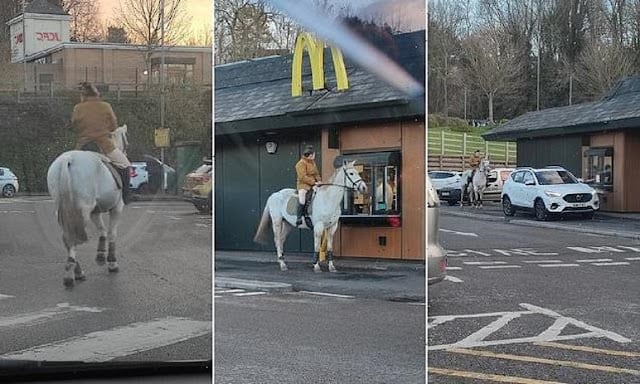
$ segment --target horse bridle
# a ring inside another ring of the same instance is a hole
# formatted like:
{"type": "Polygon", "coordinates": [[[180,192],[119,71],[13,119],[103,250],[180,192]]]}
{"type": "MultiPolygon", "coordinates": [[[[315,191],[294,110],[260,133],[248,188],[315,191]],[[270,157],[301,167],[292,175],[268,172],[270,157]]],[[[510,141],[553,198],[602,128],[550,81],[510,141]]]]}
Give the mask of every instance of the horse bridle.
{"type": "Polygon", "coordinates": [[[364,182],[363,180],[360,176],[358,180],[354,181],[349,175],[346,171],[346,168],[343,167],[343,172],[346,178],[351,182],[352,186],[348,187],[344,185],[335,184],[331,183],[322,183],[321,186],[335,186],[344,188],[349,190],[356,191],[357,191],[356,185],[357,185],[361,182],[365,183],[364,182]]]}

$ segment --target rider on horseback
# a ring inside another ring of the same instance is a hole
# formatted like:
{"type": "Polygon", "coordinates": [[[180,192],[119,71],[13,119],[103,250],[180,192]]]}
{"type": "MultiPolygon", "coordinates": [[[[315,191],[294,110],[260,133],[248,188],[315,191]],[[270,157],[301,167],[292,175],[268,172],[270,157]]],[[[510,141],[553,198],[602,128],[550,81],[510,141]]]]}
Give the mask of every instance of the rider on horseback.
{"type": "Polygon", "coordinates": [[[309,145],[306,147],[302,157],[297,163],[295,167],[297,175],[297,186],[299,202],[297,213],[296,227],[302,224],[302,218],[306,200],[306,195],[309,189],[320,183],[321,179],[319,172],[315,163],[315,152],[313,146],[309,145]]]}
{"type": "Polygon", "coordinates": [[[73,111],[71,124],[77,135],[76,150],[87,150],[91,144],[95,144],[98,148],[100,152],[110,159],[111,163],[115,166],[122,179],[122,195],[124,204],[128,204],[130,195],[129,190],[130,177],[129,168],[131,165],[125,154],[116,147],[111,137],[111,133],[117,129],[117,119],[110,104],[101,100],[99,91],[91,83],[82,83],[80,87],[81,93],[81,102],[75,105],[73,111]]]}
{"type": "Polygon", "coordinates": [[[482,158],[480,155],[480,151],[476,150],[473,155],[472,154],[469,158],[469,166],[471,167],[472,171],[468,181],[470,183],[474,176],[477,169],[481,162],[482,158]]]}

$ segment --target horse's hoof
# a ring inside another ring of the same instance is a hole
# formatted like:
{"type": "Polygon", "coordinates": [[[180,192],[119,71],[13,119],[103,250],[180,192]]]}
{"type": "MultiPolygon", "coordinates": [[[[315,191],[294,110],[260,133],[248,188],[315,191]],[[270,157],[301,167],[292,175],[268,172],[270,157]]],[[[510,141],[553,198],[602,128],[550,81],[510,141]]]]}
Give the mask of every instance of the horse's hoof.
{"type": "Polygon", "coordinates": [[[322,272],[322,271],[319,264],[314,264],[314,267],[313,268],[315,273],[319,273],[322,272]]]}
{"type": "Polygon", "coordinates": [[[104,254],[98,254],[96,257],[95,262],[96,260],[97,265],[102,266],[105,264],[106,260],[104,254]]]}
{"type": "Polygon", "coordinates": [[[332,265],[330,265],[329,268],[329,272],[334,273],[338,272],[337,271],[337,269],[332,265]]]}
{"type": "Polygon", "coordinates": [[[280,267],[281,271],[287,271],[288,269],[288,268],[285,264],[281,264],[280,267]]]}
{"type": "Polygon", "coordinates": [[[64,279],[63,277],[63,282],[64,286],[69,288],[74,286],[74,279],[69,277],[65,277],[64,279]]]}
{"type": "Polygon", "coordinates": [[[82,274],[75,275],[75,280],[78,281],[84,281],[86,280],[86,276],[83,272],[82,274]]]}
{"type": "Polygon", "coordinates": [[[108,267],[108,272],[112,272],[114,273],[119,271],[119,267],[118,265],[114,263],[115,264],[110,264],[108,267]]]}

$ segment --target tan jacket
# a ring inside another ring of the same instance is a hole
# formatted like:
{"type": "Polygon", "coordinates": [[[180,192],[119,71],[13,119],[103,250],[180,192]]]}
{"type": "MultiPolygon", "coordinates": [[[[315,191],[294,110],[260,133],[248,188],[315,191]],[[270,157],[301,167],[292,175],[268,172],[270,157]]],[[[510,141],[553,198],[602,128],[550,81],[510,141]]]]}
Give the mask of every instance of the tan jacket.
{"type": "Polygon", "coordinates": [[[74,108],[72,116],[72,127],[77,134],[76,149],[79,149],[86,144],[90,142],[94,142],[99,146],[101,151],[106,154],[111,152],[116,148],[110,136],[111,133],[117,129],[117,119],[109,103],[101,101],[96,98],[88,98],[83,102],[77,104],[74,108]]]}
{"type": "Polygon", "coordinates": [[[303,158],[301,158],[295,166],[297,175],[297,189],[310,189],[316,182],[321,180],[319,172],[317,168],[314,160],[303,158]]]}

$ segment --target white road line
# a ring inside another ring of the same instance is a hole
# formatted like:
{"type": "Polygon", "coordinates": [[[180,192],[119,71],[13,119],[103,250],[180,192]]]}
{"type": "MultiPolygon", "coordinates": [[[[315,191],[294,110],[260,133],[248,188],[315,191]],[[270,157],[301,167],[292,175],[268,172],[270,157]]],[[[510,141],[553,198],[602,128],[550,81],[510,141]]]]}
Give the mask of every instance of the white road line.
{"type": "Polygon", "coordinates": [[[517,265],[494,265],[490,266],[479,266],[480,269],[502,269],[517,268],[521,268],[521,266],[517,265]]]}
{"type": "Polygon", "coordinates": [[[507,262],[503,261],[477,261],[475,262],[463,262],[463,264],[470,265],[492,265],[503,264],[507,264],[507,262]]]}
{"type": "Polygon", "coordinates": [[[235,296],[246,296],[263,295],[267,293],[268,292],[247,292],[243,293],[238,293],[232,294],[235,296]]]}
{"type": "Polygon", "coordinates": [[[450,281],[456,283],[461,283],[464,281],[460,279],[450,275],[446,275],[444,279],[448,281],[450,281]]]}
{"type": "Polygon", "coordinates": [[[181,220],[183,219],[173,216],[169,216],[167,215],[166,217],[171,219],[174,220],[179,221],[177,220],[181,220]]]}
{"type": "Polygon", "coordinates": [[[478,237],[478,234],[474,233],[462,232],[452,230],[444,229],[440,228],[439,230],[442,232],[456,234],[454,235],[467,236],[474,237],[478,237]]]}
{"type": "Polygon", "coordinates": [[[245,292],[245,290],[243,289],[230,289],[226,290],[222,289],[224,290],[215,290],[215,293],[221,294],[224,293],[232,293],[245,292]]]}
{"type": "Polygon", "coordinates": [[[615,266],[630,265],[630,263],[628,262],[611,262],[607,263],[594,263],[591,265],[600,266],[615,266]]]}
{"type": "Polygon", "coordinates": [[[611,259],[582,259],[580,260],[576,260],[576,262],[580,263],[584,263],[601,262],[610,262],[613,260],[611,259]]]}
{"type": "Polygon", "coordinates": [[[15,296],[10,295],[0,294],[0,300],[5,299],[12,298],[15,296]]]}
{"type": "Polygon", "coordinates": [[[546,268],[553,267],[577,267],[581,265],[572,263],[567,263],[565,264],[540,264],[537,266],[542,267],[548,267],[546,268]]]}
{"type": "Polygon", "coordinates": [[[448,265],[446,269],[449,270],[462,270],[462,268],[460,267],[450,267],[448,265]]]}
{"type": "Polygon", "coordinates": [[[101,362],[162,347],[211,333],[211,321],[197,321],[186,318],[168,317],[152,321],[136,323],[103,331],[99,331],[57,342],[34,347],[0,356],[0,358],[7,359],[59,361],[63,360],[71,361],[101,362]]]}
{"type": "Polygon", "coordinates": [[[635,247],[627,246],[617,246],[618,248],[622,248],[630,250],[638,253],[639,251],[640,253],[640,249],[635,247]]]}
{"type": "Polygon", "coordinates": [[[348,295],[344,295],[329,293],[320,292],[308,291],[300,291],[300,293],[310,294],[314,295],[323,296],[333,297],[342,298],[355,298],[355,296],[348,295]]]}
{"type": "Polygon", "coordinates": [[[76,306],[72,306],[67,303],[61,303],[54,307],[35,312],[12,316],[4,317],[0,317],[0,329],[7,327],[32,325],[41,323],[49,320],[55,317],[64,316],[74,312],[83,312],[98,313],[104,311],[104,309],[98,308],[76,306]]]}
{"type": "Polygon", "coordinates": [[[562,263],[562,260],[527,260],[521,262],[531,264],[536,263],[562,263]]]}
{"type": "Polygon", "coordinates": [[[625,258],[625,260],[634,261],[636,261],[640,260],[640,257],[628,257],[630,258],[625,258]]]}

